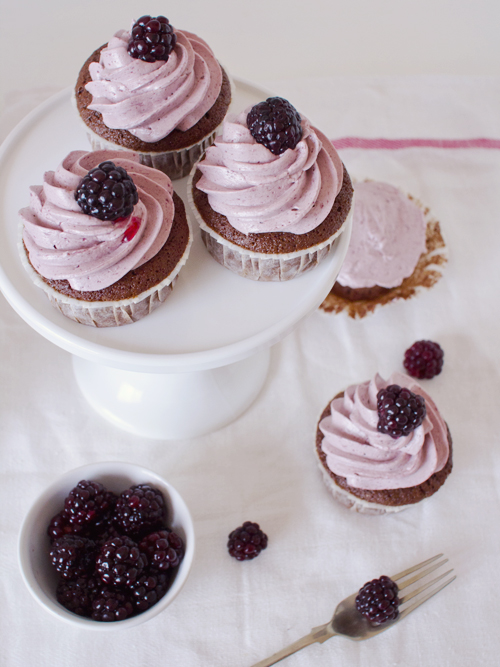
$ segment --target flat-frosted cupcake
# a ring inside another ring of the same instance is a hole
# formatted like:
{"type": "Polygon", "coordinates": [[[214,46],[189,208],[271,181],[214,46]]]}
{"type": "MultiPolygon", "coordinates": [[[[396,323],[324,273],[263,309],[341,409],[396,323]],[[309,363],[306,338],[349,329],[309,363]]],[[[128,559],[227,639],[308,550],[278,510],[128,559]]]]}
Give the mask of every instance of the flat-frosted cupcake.
{"type": "Polygon", "coordinates": [[[30,206],[22,209],[20,215],[23,227],[20,251],[24,265],[36,285],[43,290],[53,305],[65,316],[80,323],[98,327],[116,326],[137,321],[157,308],[169,295],[180,270],[187,261],[192,237],[182,200],[174,193],[171,180],[163,173],[142,164],[134,153],[102,151],[93,152],[73,151],[65,158],[55,171],[44,173],[43,185],[30,187],[30,206]]]}
{"type": "Polygon", "coordinates": [[[325,482],[335,499],[347,507],[361,513],[382,514],[401,511],[431,496],[442,486],[452,469],[452,442],[449,430],[431,397],[412,378],[395,372],[387,382],[377,374],[373,380],[349,387],[333,399],[323,412],[317,426],[316,441],[316,455],[325,482]]]}
{"type": "Polygon", "coordinates": [[[353,301],[365,299],[376,299],[401,283],[413,273],[420,257],[426,251],[426,222],[423,210],[405,194],[395,187],[387,183],[374,181],[366,181],[353,184],[356,195],[356,205],[350,242],[347,254],[333,289],[333,293],[353,301]]]}
{"type": "Polygon", "coordinates": [[[138,153],[143,163],[163,171],[174,180],[187,175],[194,164],[214,140],[216,130],[225,116],[231,100],[231,86],[227,75],[218,62],[209,46],[199,37],[187,31],[174,29],[165,17],[142,16],[127,30],[119,30],[107,44],[95,50],[82,67],[75,88],[76,106],[84,123],[93,149],[126,149],[138,153]]]}
{"type": "Polygon", "coordinates": [[[222,131],[194,171],[188,197],[200,226],[203,240],[211,255],[222,265],[241,276],[255,280],[280,281],[291,279],[314,267],[327,256],[344,227],[352,206],[353,190],[349,176],[331,142],[286,100],[275,96],[236,115],[229,114],[223,124],[222,131]]]}

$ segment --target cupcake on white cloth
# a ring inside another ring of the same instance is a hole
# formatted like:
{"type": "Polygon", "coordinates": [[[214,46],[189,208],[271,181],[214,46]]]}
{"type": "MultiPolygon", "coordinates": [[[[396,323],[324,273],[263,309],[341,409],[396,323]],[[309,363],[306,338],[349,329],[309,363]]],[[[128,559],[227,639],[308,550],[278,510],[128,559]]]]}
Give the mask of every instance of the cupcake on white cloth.
{"type": "Polygon", "coordinates": [[[415,380],[403,374],[393,373],[387,382],[377,374],[371,381],[348,387],[327,405],[319,420],[316,435],[316,455],[325,483],[335,499],[355,511],[371,514],[383,514],[403,510],[434,494],[444,483],[452,468],[452,441],[448,427],[431,397],[415,380]]]}
{"type": "Polygon", "coordinates": [[[426,231],[427,223],[422,208],[399,189],[388,183],[377,181],[365,181],[355,183],[356,205],[350,242],[347,254],[332,292],[351,300],[375,298],[402,284],[403,280],[411,276],[421,256],[426,250],[426,231]]]}

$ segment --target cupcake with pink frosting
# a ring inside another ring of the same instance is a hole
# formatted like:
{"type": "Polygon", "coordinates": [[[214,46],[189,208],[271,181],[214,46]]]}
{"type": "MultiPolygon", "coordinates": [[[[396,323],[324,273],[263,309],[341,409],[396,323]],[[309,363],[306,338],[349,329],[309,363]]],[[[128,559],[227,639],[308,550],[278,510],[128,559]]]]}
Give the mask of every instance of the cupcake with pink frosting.
{"type": "Polygon", "coordinates": [[[291,279],[316,266],[330,251],[344,229],[352,207],[353,190],[349,176],[331,142],[286,100],[274,97],[236,114],[228,114],[222,126],[222,133],[194,169],[188,195],[194,213],[200,225],[203,240],[211,255],[226,268],[246,278],[265,281],[281,281],[291,279]]]}
{"type": "Polygon", "coordinates": [[[79,323],[99,327],[117,326],[137,321],[157,308],[169,295],[180,270],[187,261],[192,237],[182,200],[174,193],[171,179],[161,172],[141,164],[138,155],[121,151],[72,151],[55,170],[44,173],[43,185],[31,186],[29,206],[20,211],[22,230],[21,259],[34,282],[62,314],[79,323]]]}
{"type": "Polygon", "coordinates": [[[119,30],[108,43],[95,51],[88,59],[80,71],[75,90],[76,106],[83,121],[93,149],[129,150],[139,154],[143,163],[163,171],[174,180],[187,175],[194,164],[214,140],[216,130],[225,116],[231,100],[231,86],[227,75],[204,40],[190,32],[174,29],[165,17],[142,16],[127,30],[119,30]]]}
{"type": "Polygon", "coordinates": [[[387,382],[377,374],[373,380],[349,387],[330,402],[321,415],[316,432],[316,455],[325,482],[335,499],[350,509],[366,514],[382,514],[401,511],[431,496],[442,486],[452,469],[452,441],[448,427],[430,396],[412,378],[395,372],[387,382]]]}
{"type": "Polygon", "coordinates": [[[336,295],[354,301],[376,299],[402,284],[404,280],[412,275],[422,254],[426,252],[426,232],[427,224],[424,211],[415,201],[391,184],[377,181],[362,181],[354,184],[356,203],[350,242],[346,257],[332,291],[336,295]]]}

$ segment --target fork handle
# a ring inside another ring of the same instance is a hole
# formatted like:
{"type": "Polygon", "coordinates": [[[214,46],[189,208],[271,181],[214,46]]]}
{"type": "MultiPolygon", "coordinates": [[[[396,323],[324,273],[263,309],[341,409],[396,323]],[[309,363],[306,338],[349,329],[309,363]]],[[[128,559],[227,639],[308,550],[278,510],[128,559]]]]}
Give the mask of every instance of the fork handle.
{"type": "Polygon", "coordinates": [[[254,664],[252,667],[269,667],[273,665],[292,654],[313,643],[322,643],[331,637],[337,634],[332,629],[330,623],[326,624],[312,629],[311,633],[299,639],[266,659],[254,664]]]}

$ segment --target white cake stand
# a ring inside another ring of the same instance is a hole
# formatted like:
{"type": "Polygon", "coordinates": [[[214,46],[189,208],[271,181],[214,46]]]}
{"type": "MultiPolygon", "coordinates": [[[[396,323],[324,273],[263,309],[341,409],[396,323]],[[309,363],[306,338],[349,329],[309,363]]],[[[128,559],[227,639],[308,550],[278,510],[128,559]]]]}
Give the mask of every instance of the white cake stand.
{"type": "MultiPolygon", "coordinates": [[[[71,92],[66,89],[36,109],[20,123],[3,144],[0,153],[0,288],[11,306],[37,332],[72,355],[76,380],[85,397],[98,413],[119,427],[137,435],[159,439],[190,438],[214,431],[233,421],[247,409],[261,390],[268,372],[271,346],[288,334],[305,316],[318,307],[333,285],[347,251],[351,226],[350,219],[329,256],[317,267],[299,278],[282,283],[260,283],[241,278],[218,265],[207,253],[196,228],[190,257],[166,303],[139,322],[120,327],[97,329],[72,322],[54,309],[40,289],[33,284],[21,264],[18,251],[19,235],[18,210],[28,203],[29,185],[41,183],[43,172],[54,169],[70,150],[89,150],[85,133],[71,102],[71,92]]],[[[233,110],[238,111],[267,97],[270,93],[238,79],[235,84],[233,110]]],[[[186,200],[186,178],[175,183],[175,190],[186,200]]]]}

